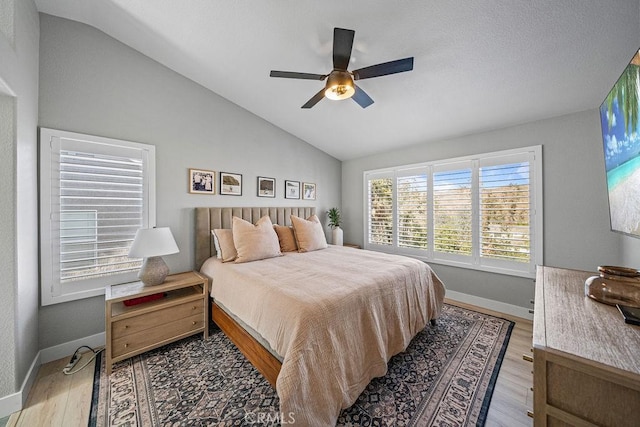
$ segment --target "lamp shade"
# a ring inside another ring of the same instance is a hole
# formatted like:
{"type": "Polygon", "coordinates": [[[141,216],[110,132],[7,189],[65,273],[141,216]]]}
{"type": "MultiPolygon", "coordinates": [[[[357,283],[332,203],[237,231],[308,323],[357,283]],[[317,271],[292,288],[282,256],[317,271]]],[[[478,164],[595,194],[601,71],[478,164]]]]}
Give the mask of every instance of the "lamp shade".
{"type": "Polygon", "coordinates": [[[134,258],[145,258],[172,254],[180,252],[169,227],[139,229],[136,233],[135,237],[129,252],[127,256],[134,258]]]}
{"type": "Polygon", "coordinates": [[[335,100],[341,100],[349,98],[355,94],[355,90],[353,80],[349,72],[345,71],[334,70],[333,72],[329,74],[325,88],[325,95],[328,99],[335,100]]]}

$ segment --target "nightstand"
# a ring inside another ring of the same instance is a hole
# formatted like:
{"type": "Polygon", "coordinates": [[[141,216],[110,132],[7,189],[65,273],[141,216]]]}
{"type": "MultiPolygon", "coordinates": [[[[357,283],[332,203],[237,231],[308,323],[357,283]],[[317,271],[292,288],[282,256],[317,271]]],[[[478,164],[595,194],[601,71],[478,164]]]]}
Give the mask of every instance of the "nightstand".
{"type": "Polygon", "coordinates": [[[163,284],[155,286],[146,286],[141,282],[137,282],[108,286],[105,291],[106,351],[106,360],[107,376],[111,373],[112,365],[117,362],[194,334],[203,332],[204,338],[208,338],[208,278],[193,271],[168,276],[163,284]],[[161,298],[133,305],[125,305],[124,301],[146,297],[161,293],[165,295],[161,298]]]}

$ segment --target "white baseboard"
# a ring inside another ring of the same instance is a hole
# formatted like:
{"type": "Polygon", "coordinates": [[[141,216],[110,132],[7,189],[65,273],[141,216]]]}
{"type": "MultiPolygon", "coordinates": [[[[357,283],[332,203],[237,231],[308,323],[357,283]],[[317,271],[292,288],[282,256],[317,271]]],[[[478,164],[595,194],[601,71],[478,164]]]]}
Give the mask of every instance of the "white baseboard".
{"type": "Polygon", "coordinates": [[[18,392],[0,398],[0,419],[8,416],[19,410],[23,407],[22,400],[23,392],[18,392]]]}
{"type": "Polygon", "coordinates": [[[452,300],[474,305],[487,309],[526,319],[533,320],[533,315],[529,312],[529,308],[513,305],[464,293],[453,291],[447,289],[446,292],[445,297],[452,300]]]}
{"type": "Polygon", "coordinates": [[[30,390],[37,376],[38,370],[41,364],[41,352],[38,352],[36,356],[33,360],[21,387],[17,392],[6,396],[0,397],[0,418],[6,417],[22,409],[27,399],[30,390]]]}
{"type": "Polygon", "coordinates": [[[79,346],[86,345],[95,349],[105,345],[105,333],[103,332],[91,336],[47,348],[39,351],[31,364],[27,374],[20,389],[15,393],[5,396],[0,397],[0,418],[6,417],[22,409],[25,404],[30,391],[36,379],[39,368],[43,364],[72,355],[79,346]]]}
{"type": "Polygon", "coordinates": [[[68,342],[41,350],[41,364],[43,364],[69,356],[69,357],[81,346],[85,345],[94,348],[105,346],[105,333],[103,332],[94,335],[68,342]]]}

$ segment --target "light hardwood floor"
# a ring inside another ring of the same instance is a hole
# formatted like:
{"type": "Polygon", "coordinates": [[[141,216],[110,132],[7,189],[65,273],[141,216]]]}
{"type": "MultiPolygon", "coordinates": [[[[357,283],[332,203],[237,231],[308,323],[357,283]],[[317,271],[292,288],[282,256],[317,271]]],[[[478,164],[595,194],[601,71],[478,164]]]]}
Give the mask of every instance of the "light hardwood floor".
{"type": "MultiPolygon", "coordinates": [[[[86,426],[88,422],[92,389],[94,366],[93,362],[74,375],[63,375],[62,370],[71,356],[42,365],[33,386],[24,409],[11,415],[8,421],[7,427],[57,426],[86,426]]],[[[532,426],[534,422],[527,415],[527,410],[533,410],[532,375],[533,364],[522,359],[522,354],[531,354],[532,332],[532,322],[527,320],[453,301],[444,300],[449,303],[511,320],[515,323],[507,350],[497,381],[488,414],[486,426],[503,426],[507,427],[532,426]]],[[[85,353],[83,357],[89,357],[92,353],[85,353]]],[[[84,364],[82,359],[77,366],[84,364]]]]}

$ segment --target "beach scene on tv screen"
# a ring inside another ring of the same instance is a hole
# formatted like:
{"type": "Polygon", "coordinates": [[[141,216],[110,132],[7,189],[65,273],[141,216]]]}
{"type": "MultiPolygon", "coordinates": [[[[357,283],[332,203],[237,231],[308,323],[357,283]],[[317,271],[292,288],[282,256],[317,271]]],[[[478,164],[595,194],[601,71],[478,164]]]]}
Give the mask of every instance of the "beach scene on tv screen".
{"type": "Polygon", "coordinates": [[[639,81],[640,59],[637,53],[601,106],[600,111],[607,183],[612,230],[640,236],[640,129],[639,125],[640,107],[640,86],[639,81]]]}

